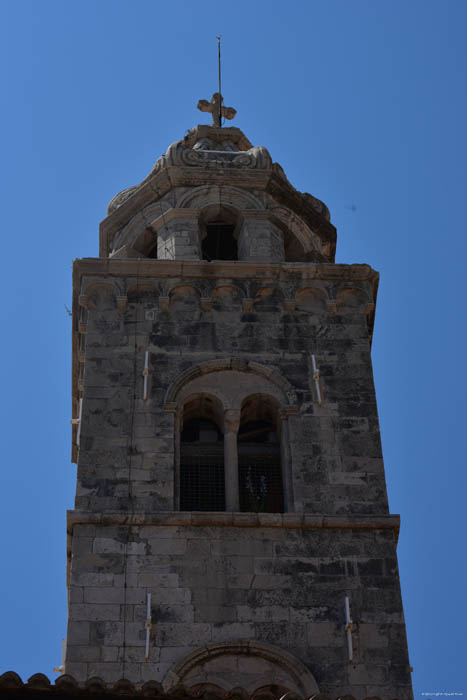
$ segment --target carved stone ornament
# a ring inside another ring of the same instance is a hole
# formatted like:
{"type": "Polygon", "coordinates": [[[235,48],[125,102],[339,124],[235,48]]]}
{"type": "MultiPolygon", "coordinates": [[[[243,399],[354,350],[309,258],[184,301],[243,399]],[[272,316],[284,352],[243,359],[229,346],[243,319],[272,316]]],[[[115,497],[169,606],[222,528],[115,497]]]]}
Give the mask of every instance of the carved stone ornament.
{"type": "Polygon", "coordinates": [[[107,210],[107,214],[111,213],[124,203],[139,187],[139,185],[135,185],[130,187],[123,190],[113,197],[113,198],[108,205],[107,210]]]}
{"type": "MultiPolygon", "coordinates": [[[[204,137],[197,140],[192,147],[186,144],[186,140],[177,141],[171,144],[164,155],[159,158],[154,165],[149,176],[152,177],[160,171],[170,166],[192,166],[216,168],[232,167],[237,168],[253,168],[270,170],[273,166],[270,154],[265,147],[260,146],[251,148],[245,151],[239,149],[231,139],[214,142],[211,138],[204,137]]],[[[125,189],[113,197],[107,208],[108,215],[114,212],[147,182],[147,178],[139,184],[125,189]]]]}
{"type": "Polygon", "coordinates": [[[169,147],[166,153],[158,162],[163,168],[165,165],[180,166],[216,167],[225,168],[223,167],[272,169],[272,161],[268,150],[261,146],[251,148],[246,151],[239,151],[231,141],[214,144],[207,139],[203,139],[194,144],[193,148],[187,146],[184,141],[175,142],[169,147]],[[215,146],[215,148],[207,148],[207,146],[215,146]]]}
{"type": "Polygon", "coordinates": [[[183,163],[187,165],[202,166],[208,165],[213,166],[247,167],[251,168],[262,167],[261,159],[258,158],[255,152],[256,149],[246,152],[218,151],[184,149],[181,154],[183,163]]]}

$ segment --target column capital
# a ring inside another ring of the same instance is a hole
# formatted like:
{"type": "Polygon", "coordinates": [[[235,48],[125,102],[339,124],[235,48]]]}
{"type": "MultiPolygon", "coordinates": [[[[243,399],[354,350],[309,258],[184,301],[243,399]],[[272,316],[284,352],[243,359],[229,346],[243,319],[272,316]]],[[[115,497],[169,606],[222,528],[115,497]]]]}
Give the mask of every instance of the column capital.
{"type": "Polygon", "coordinates": [[[122,312],[126,311],[128,304],[128,298],[126,294],[124,295],[120,295],[116,297],[117,305],[118,310],[122,312]]]}
{"type": "Polygon", "coordinates": [[[237,409],[227,409],[224,413],[224,429],[225,433],[237,433],[239,428],[240,423],[241,411],[237,409]]]}

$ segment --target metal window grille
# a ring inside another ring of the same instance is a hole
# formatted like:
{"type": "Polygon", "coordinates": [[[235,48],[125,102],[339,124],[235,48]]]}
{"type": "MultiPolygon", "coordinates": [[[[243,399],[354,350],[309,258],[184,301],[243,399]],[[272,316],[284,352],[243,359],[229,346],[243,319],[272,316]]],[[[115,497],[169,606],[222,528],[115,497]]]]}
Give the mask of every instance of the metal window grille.
{"type": "Polygon", "coordinates": [[[225,511],[225,485],[223,455],[209,452],[199,449],[182,448],[180,471],[180,511],[225,511]]]}
{"type": "Polygon", "coordinates": [[[278,448],[265,450],[263,454],[258,449],[258,445],[252,445],[250,451],[247,445],[242,445],[239,449],[239,488],[240,508],[241,512],[283,512],[283,486],[280,453],[278,448]]]}

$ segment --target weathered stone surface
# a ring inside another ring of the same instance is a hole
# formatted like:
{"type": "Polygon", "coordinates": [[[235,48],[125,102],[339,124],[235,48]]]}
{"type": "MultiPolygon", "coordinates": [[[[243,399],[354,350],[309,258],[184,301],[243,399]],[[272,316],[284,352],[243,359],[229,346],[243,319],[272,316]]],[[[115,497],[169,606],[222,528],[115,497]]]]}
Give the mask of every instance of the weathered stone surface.
{"type": "Polygon", "coordinates": [[[82,682],[95,675],[110,683],[124,676],[139,687],[150,678],[172,689],[184,678],[190,687],[207,683],[228,691],[237,685],[275,699],[289,690],[306,697],[318,692],[334,695],[410,697],[410,675],[396,557],[397,517],[389,516],[370,352],[378,276],[368,265],[334,265],[335,235],[326,206],[310,195],[297,192],[263,147],[253,147],[238,129],[199,127],[170,147],[143,183],[116,196],[101,227],[101,258],[74,261],[73,457],[78,464],[75,510],[70,515],[69,621],[66,670],[82,682]],[[226,511],[181,512],[181,435],[184,418],[214,416],[224,446],[217,457],[224,465],[226,511]],[[267,413],[280,464],[282,512],[262,512],[252,499],[240,508],[238,460],[242,447],[237,439],[240,424],[263,419],[267,413]],[[201,260],[210,223],[225,221],[238,253],[237,260],[201,260]],[[351,600],[353,664],[348,659],[344,600],[351,600]]]}

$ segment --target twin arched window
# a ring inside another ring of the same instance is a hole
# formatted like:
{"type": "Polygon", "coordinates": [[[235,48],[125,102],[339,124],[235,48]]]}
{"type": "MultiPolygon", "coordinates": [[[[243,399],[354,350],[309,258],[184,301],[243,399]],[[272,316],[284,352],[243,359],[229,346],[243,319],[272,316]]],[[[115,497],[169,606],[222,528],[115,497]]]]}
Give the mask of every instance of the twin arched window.
{"type": "Polygon", "coordinates": [[[223,411],[221,403],[216,397],[202,394],[189,399],[184,403],[180,439],[180,509],[192,511],[213,511],[236,510],[247,512],[284,512],[284,504],[278,412],[278,401],[265,395],[253,395],[244,400],[240,411],[223,411]]]}

